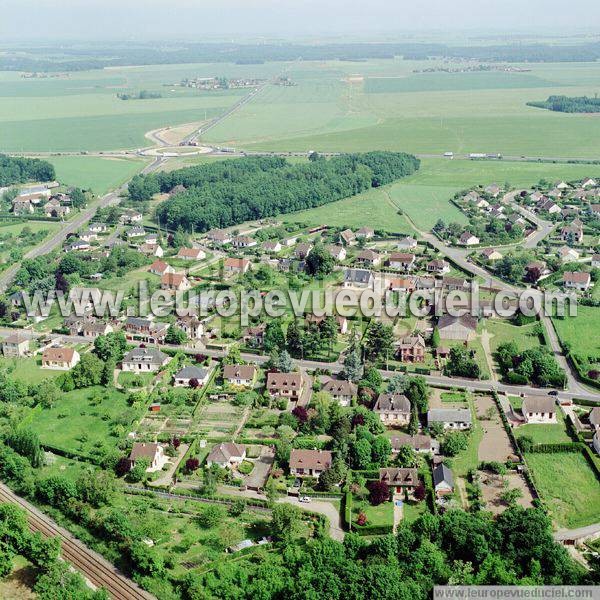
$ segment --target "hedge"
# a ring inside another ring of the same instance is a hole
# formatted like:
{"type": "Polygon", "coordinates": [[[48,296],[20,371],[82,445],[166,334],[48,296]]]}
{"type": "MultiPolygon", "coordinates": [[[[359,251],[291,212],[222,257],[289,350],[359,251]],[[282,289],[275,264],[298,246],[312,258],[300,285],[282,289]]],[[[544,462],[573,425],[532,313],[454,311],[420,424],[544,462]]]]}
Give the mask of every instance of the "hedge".
{"type": "Polygon", "coordinates": [[[561,343],[561,345],[568,361],[571,365],[576,371],[580,380],[584,383],[593,387],[600,390],[600,381],[593,379],[583,372],[578,360],[574,354],[570,351],[561,343]]]}
{"type": "Polygon", "coordinates": [[[355,523],[352,526],[354,532],[361,536],[384,535],[388,534],[393,533],[393,525],[367,525],[361,526],[355,523]]]}
{"type": "Polygon", "coordinates": [[[532,453],[566,453],[581,452],[581,442],[566,442],[564,443],[559,443],[553,444],[549,443],[537,444],[533,445],[529,452],[532,453]]]}
{"type": "Polygon", "coordinates": [[[90,455],[90,454],[72,451],[62,447],[49,444],[41,444],[42,448],[46,451],[61,456],[65,458],[87,462],[99,466],[101,462],[100,458],[90,455]]]}

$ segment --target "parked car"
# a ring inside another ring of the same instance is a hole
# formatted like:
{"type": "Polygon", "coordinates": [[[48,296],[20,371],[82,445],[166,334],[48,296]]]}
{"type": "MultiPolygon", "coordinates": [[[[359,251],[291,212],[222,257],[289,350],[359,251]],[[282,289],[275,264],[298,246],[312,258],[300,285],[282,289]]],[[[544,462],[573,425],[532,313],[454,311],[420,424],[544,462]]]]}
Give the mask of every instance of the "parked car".
{"type": "Polygon", "coordinates": [[[304,503],[309,503],[311,502],[311,498],[307,496],[303,496],[299,497],[299,502],[304,503]]]}

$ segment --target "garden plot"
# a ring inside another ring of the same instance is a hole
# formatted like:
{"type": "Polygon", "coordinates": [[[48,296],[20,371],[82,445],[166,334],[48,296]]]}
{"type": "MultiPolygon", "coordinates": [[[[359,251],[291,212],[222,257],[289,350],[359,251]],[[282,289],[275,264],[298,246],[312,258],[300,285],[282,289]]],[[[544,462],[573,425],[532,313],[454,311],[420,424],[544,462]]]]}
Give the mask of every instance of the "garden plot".
{"type": "Polygon", "coordinates": [[[486,504],[486,509],[495,515],[501,513],[507,508],[507,504],[501,500],[501,495],[508,489],[519,489],[523,496],[517,500],[517,504],[523,507],[531,507],[533,498],[530,491],[522,475],[515,472],[510,472],[503,476],[498,475],[485,471],[479,471],[481,487],[483,498],[486,504]]]}
{"type": "Polygon", "coordinates": [[[232,434],[236,429],[242,417],[243,409],[236,407],[228,402],[219,402],[206,405],[197,419],[197,427],[195,427],[195,432],[204,434],[208,439],[215,438],[219,438],[226,434],[232,434]]]}

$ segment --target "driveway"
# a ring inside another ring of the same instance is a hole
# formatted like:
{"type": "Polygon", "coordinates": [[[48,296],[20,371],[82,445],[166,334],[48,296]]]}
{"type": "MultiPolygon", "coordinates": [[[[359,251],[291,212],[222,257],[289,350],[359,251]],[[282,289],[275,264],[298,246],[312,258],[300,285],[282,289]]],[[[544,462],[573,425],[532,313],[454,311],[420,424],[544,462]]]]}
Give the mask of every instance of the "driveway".
{"type": "Polygon", "coordinates": [[[256,459],[249,459],[254,465],[254,469],[249,475],[244,477],[244,482],[247,487],[252,490],[257,490],[263,487],[268,477],[274,461],[274,450],[270,447],[265,446],[262,447],[260,456],[256,459]]]}
{"type": "Polygon", "coordinates": [[[332,539],[342,542],[345,534],[342,528],[340,514],[336,507],[331,503],[323,500],[313,500],[309,503],[300,503],[297,497],[286,496],[277,500],[278,503],[287,503],[295,505],[302,509],[322,514],[328,517],[330,524],[330,535],[332,539]]]}

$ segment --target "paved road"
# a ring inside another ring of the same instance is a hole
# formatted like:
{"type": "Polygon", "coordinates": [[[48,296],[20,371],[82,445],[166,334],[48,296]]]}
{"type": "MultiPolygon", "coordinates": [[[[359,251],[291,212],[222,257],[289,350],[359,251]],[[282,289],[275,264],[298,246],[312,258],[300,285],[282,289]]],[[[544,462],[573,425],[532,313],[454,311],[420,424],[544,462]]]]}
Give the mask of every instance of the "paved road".
{"type": "Polygon", "coordinates": [[[61,527],[31,504],[15,494],[6,486],[0,482],[0,502],[7,502],[18,505],[26,511],[31,529],[47,537],[56,537],[60,539],[61,545],[61,556],[77,570],[96,588],[105,588],[114,600],[150,600],[155,597],[138,587],[136,583],[125,576],[113,565],[107,561],[101,556],[87,547],[65,529],[61,527]]]}

